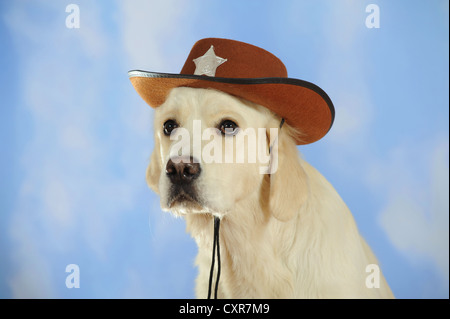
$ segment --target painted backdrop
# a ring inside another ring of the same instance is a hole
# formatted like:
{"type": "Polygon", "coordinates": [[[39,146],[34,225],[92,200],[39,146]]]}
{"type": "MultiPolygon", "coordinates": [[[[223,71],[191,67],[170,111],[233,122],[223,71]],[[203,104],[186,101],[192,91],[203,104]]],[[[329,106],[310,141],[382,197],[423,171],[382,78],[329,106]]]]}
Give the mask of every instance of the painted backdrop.
{"type": "Polygon", "coordinates": [[[192,45],[202,37],[232,38],[262,47],[278,56],[286,65],[290,76],[316,83],[329,94],[336,108],[335,124],[327,136],[317,143],[299,148],[304,157],[330,180],[351,209],[362,234],[373,248],[396,298],[449,298],[449,1],[324,0],[170,1],[36,1],[0,1],[0,148],[0,297],[82,298],[192,298],[194,293],[196,245],[184,229],[184,222],[160,211],[158,197],[146,187],[144,176],[153,145],[152,111],[139,97],[128,80],[127,71],[133,69],[179,73],[192,45]],[[68,288],[65,281],[75,270],[79,269],[79,288],[68,288]]]}

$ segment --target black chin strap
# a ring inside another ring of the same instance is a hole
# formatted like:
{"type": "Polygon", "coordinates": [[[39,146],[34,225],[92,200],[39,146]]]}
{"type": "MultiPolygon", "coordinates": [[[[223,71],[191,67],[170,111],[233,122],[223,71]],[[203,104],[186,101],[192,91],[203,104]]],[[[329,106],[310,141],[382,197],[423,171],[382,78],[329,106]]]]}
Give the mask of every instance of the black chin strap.
{"type": "Polygon", "coordinates": [[[212,298],[211,297],[212,280],[214,268],[216,251],[216,247],[217,245],[217,250],[218,268],[215,286],[214,298],[217,299],[218,286],[219,282],[221,269],[220,254],[220,242],[219,238],[220,218],[218,217],[214,217],[214,234],[213,247],[212,260],[210,272],[209,282],[208,295],[208,299],[212,298]]]}
{"type": "MultiPolygon", "coordinates": [[[[220,222],[220,218],[215,216],[214,219],[214,227],[212,260],[209,279],[208,297],[206,298],[211,299],[211,293],[212,283],[214,268],[216,252],[216,245],[217,247],[217,253],[218,267],[216,279],[214,295],[214,299],[217,299],[218,286],[219,282],[221,269],[220,252],[220,243],[219,236],[220,222]]],[[[280,124],[280,129],[281,129],[285,121],[283,117],[280,124]]],[[[269,149],[270,154],[273,145],[272,144],[269,149]]]]}
{"type": "MultiPolygon", "coordinates": [[[[285,120],[286,119],[282,118],[279,126],[279,129],[280,131],[282,127],[285,122],[285,120]]],[[[277,142],[277,140],[275,140],[271,146],[270,144],[269,150],[269,154],[271,153],[273,146],[273,144],[277,142]]],[[[277,136],[276,139],[278,138],[277,136]]]]}

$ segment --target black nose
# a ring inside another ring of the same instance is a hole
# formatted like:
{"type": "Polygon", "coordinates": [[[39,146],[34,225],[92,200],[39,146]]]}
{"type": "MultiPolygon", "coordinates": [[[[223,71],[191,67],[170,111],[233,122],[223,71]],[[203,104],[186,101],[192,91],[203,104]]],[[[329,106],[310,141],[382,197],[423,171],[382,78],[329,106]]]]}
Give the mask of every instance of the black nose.
{"type": "Polygon", "coordinates": [[[199,176],[201,171],[199,163],[194,163],[192,155],[191,157],[178,157],[173,159],[175,160],[169,159],[169,160],[166,166],[166,174],[169,178],[172,183],[177,184],[188,184],[190,183],[199,176]]]}

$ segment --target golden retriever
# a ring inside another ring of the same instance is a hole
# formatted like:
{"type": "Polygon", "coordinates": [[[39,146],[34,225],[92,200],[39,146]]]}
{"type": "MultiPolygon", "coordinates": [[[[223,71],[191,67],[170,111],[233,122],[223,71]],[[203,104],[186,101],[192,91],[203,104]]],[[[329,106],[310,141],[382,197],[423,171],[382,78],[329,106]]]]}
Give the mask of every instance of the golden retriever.
{"type": "MultiPolygon", "coordinates": [[[[247,128],[265,128],[266,153],[271,145],[271,128],[279,128],[281,119],[266,108],[216,90],[182,87],[171,90],[164,104],[155,109],[154,123],[155,133],[155,146],[146,174],[148,185],[159,195],[162,209],[186,218],[187,229],[196,241],[199,251],[196,261],[199,272],[196,282],[196,297],[206,299],[213,243],[213,215],[221,218],[220,238],[221,270],[218,298],[392,298],[393,294],[379,269],[377,260],[369,247],[359,233],[351,213],[336,191],[322,175],[299,156],[293,135],[301,133],[284,124],[277,137],[278,146],[277,167],[269,174],[261,174],[261,167],[265,165],[259,158],[255,161],[249,161],[249,153],[244,155],[244,163],[230,162],[202,161],[200,152],[206,148],[227,151],[226,143],[232,141],[247,128]],[[171,134],[181,128],[192,135],[189,142],[197,145],[197,155],[193,146],[181,145],[180,139],[173,138],[171,134]],[[210,128],[209,137],[196,142],[194,132],[200,125],[202,132],[210,128]]],[[[237,153],[231,156],[236,161],[237,153]]]]}

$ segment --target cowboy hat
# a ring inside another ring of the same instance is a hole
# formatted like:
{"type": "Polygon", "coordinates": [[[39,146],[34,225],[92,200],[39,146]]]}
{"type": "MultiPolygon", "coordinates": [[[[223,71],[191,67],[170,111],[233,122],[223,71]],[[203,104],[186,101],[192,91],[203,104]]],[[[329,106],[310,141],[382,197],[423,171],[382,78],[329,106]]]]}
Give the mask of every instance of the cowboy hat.
{"type": "Polygon", "coordinates": [[[298,145],[312,143],[323,137],[330,129],[334,120],[334,107],[328,95],[316,85],[306,81],[287,77],[286,67],[277,57],[265,50],[249,44],[233,40],[216,38],[206,38],[195,43],[180,73],[176,74],[161,73],[133,70],[128,72],[132,84],[141,97],[153,108],[160,106],[165,100],[170,90],[177,87],[210,88],[222,91],[266,107],[284,119],[291,126],[299,130],[301,134],[296,141],[298,145]]]}

